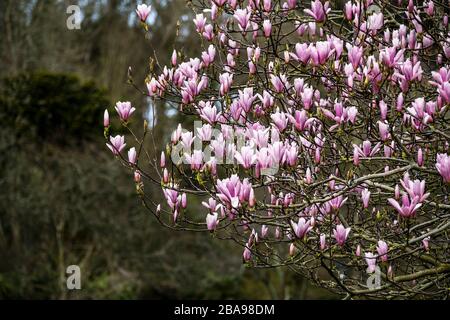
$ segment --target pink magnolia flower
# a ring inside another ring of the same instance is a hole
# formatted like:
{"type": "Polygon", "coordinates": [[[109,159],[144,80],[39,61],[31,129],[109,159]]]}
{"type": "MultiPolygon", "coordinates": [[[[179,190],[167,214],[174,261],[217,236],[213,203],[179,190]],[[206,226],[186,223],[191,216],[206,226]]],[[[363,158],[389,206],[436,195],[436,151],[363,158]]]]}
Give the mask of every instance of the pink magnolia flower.
{"type": "Polygon", "coordinates": [[[151,6],[149,6],[145,4],[140,4],[142,5],[138,5],[136,10],[135,10],[138,16],[142,22],[145,22],[147,20],[149,13],[150,15],[151,10],[151,6]]]}
{"type": "Polygon", "coordinates": [[[193,21],[196,27],[197,32],[201,33],[204,31],[206,23],[206,19],[202,13],[198,14],[197,14],[193,21]]]}
{"type": "Polygon", "coordinates": [[[346,228],[341,224],[339,225],[337,225],[335,229],[333,231],[333,235],[338,245],[342,246],[344,245],[346,241],[350,231],[351,231],[351,227],[346,228]]]}
{"type": "Polygon", "coordinates": [[[272,1],[270,0],[263,0],[263,7],[264,11],[269,12],[271,11],[272,7],[272,1]]]}
{"type": "Polygon", "coordinates": [[[270,20],[264,20],[263,23],[263,29],[264,35],[266,38],[270,37],[272,29],[272,25],[270,20]]]}
{"type": "Polygon", "coordinates": [[[164,188],[163,191],[164,195],[166,199],[167,203],[172,210],[176,210],[179,206],[181,201],[181,197],[175,189],[164,188]]]}
{"type": "Polygon", "coordinates": [[[437,157],[436,168],[439,173],[443,178],[445,182],[450,183],[450,157],[446,154],[438,154],[437,157]]]}
{"type": "Polygon", "coordinates": [[[381,143],[377,143],[374,147],[373,149],[370,141],[366,140],[367,141],[364,141],[361,148],[358,146],[354,144],[354,153],[357,153],[359,156],[364,157],[371,157],[375,155],[380,149],[381,147],[381,143]]]}
{"type": "Polygon", "coordinates": [[[234,14],[234,18],[238,21],[239,26],[242,32],[247,30],[251,15],[251,11],[250,11],[246,8],[242,9],[236,9],[234,14]]]}
{"type": "Polygon", "coordinates": [[[384,24],[384,17],[382,12],[378,13],[373,13],[368,19],[368,28],[372,33],[373,35],[377,34],[375,33],[382,28],[384,24]]]}
{"type": "Polygon", "coordinates": [[[271,115],[271,118],[276,126],[279,130],[281,132],[285,130],[288,124],[288,119],[285,113],[284,112],[280,112],[277,108],[277,112],[271,115]]]}
{"type": "Polygon", "coordinates": [[[375,272],[376,268],[376,255],[370,252],[366,252],[365,255],[365,259],[368,266],[367,271],[368,273],[372,273],[375,272]]]}
{"type": "Polygon", "coordinates": [[[390,137],[389,128],[390,128],[389,124],[381,121],[376,122],[378,123],[379,132],[381,140],[384,141],[388,140],[390,137]]]}
{"type": "Polygon", "coordinates": [[[234,156],[239,164],[241,164],[245,169],[249,169],[250,167],[256,163],[257,158],[254,152],[254,148],[251,146],[245,146],[241,148],[240,152],[236,152],[234,156]]]}
{"type": "Polygon", "coordinates": [[[233,119],[237,122],[238,122],[242,123],[244,119],[245,114],[239,102],[239,101],[234,100],[230,106],[230,113],[233,119]]]}
{"type": "Polygon", "coordinates": [[[331,49],[330,43],[327,41],[319,41],[314,45],[316,46],[311,46],[310,51],[310,55],[313,65],[323,65],[327,60],[330,55],[335,51],[331,49]]]}
{"type": "Polygon", "coordinates": [[[283,143],[279,141],[277,141],[270,144],[268,146],[269,154],[270,154],[272,158],[275,165],[279,164],[283,164],[283,160],[285,159],[285,153],[286,149],[283,143]]]}
{"type": "Polygon", "coordinates": [[[311,50],[312,44],[310,47],[308,44],[304,43],[297,43],[295,46],[295,53],[290,53],[290,56],[297,61],[299,61],[305,64],[308,62],[311,56],[311,50]]]}
{"type": "Polygon", "coordinates": [[[354,69],[357,69],[360,64],[362,56],[363,56],[363,47],[353,46],[351,44],[347,43],[346,46],[348,54],[348,59],[349,61],[352,65],[354,69]]]}
{"type": "Polygon", "coordinates": [[[326,246],[326,236],[325,234],[321,234],[320,237],[320,248],[321,250],[325,250],[326,246]]]}
{"type": "Polygon", "coordinates": [[[295,166],[297,162],[298,156],[298,149],[297,145],[293,144],[285,148],[284,156],[284,160],[281,162],[285,162],[290,166],[295,166]]]}
{"type": "Polygon", "coordinates": [[[192,143],[194,139],[193,134],[192,132],[183,132],[185,133],[181,133],[181,143],[185,150],[190,150],[191,148],[192,143]]]}
{"type": "Polygon", "coordinates": [[[225,70],[229,72],[236,66],[236,63],[234,57],[232,53],[228,53],[227,56],[227,64],[224,69],[225,70]]]}
{"type": "Polygon", "coordinates": [[[348,199],[349,198],[345,198],[341,195],[338,196],[328,201],[329,205],[330,203],[331,208],[337,211],[338,210],[343,206],[348,199]]]}
{"type": "Polygon", "coordinates": [[[412,107],[407,108],[408,112],[412,116],[411,119],[413,122],[418,124],[417,127],[421,126],[423,122],[424,124],[432,121],[432,117],[427,111],[427,105],[429,105],[425,100],[423,97],[415,99],[412,103],[411,102],[412,107]]]}
{"type": "Polygon", "coordinates": [[[419,197],[417,196],[410,200],[410,198],[407,194],[403,194],[402,199],[402,205],[399,204],[395,199],[389,198],[388,201],[398,212],[402,217],[406,218],[413,217],[415,214],[417,209],[419,209],[422,205],[419,201],[419,197]]]}
{"type": "Polygon", "coordinates": [[[345,108],[341,102],[336,102],[334,105],[334,109],[335,113],[334,114],[330,111],[328,109],[322,108],[321,109],[325,116],[335,121],[336,125],[333,126],[329,129],[331,130],[343,123],[348,122],[354,123],[356,119],[357,112],[357,108],[353,107],[345,108]]]}
{"type": "Polygon", "coordinates": [[[387,253],[388,251],[388,246],[385,241],[380,240],[378,241],[377,250],[378,254],[382,262],[386,262],[388,259],[387,253]]]}
{"type": "Polygon", "coordinates": [[[264,108],[268,109],[274,105],[274,98],[270,93],[265,90],[264,89],[262,97],[260,94],[257,94],[257,96],[261,102],[264,108]]]}
{"type": "Polygon", "coordinates": [[[136,161],[137,155],[135,147],[133,147],[129,149],[128,154],[128,159],[131,164],[136,164],[136,161]]]}
{"type": "Polygon", "coordinates": [[[200,139],[202,141],[209,141],[211,140],[212,132],[212,128],[210,124],[204,124],[201,128],[197,128],[197,135],[200,139]]]}
{"type": "Polygon", "coordinates": [[[438,87],[438,91],[440,96],[446,103],[450,102],[450,83],[448,82],[444,82],[443,84],[438,87]]]}
{"type": "Polygon", "coordinates": [[[253,88],[244,88],[244,90],[239,90],[239,104],[242,109],[247,113],[249,112],[255,99],[256,99],[256,96],[253,95],[253,88]]]}
{"type": "Polygon", "coordinates": [[[214,212],[218,210],[220,206],[219,204],[218,206],[215,199],[211,197],[211,198],[208,199],[208,202],[202,202],[202,205],[210,210],[210,212],[214,212]]]}
{"type": "Polygon", "coordinates": [[[293,221],[291,221],[291,225],[297,238],[302,239],[304,239],[307,234],[313,227],[311,225],[310,227],[311,221],[306,221],[305,218],[299,218],[298,223],[296,223],[293,221]]]}
{"type": "Polygon", "coordinates": [[[344,41],[337,37],[331,35],[327,35],[327,39],[330,44],[330,45],[333,50],[330,54],[334,51],[336,60],[337,59],[339,59],[342,54],[343,51],[344,41]]]}
{"type": "Polygon", "coordinates": [[[153,77],[152,77],[150,81],[147,83],[146,84],[148,90],[149,96],[154,96],[158,94],[160,87],[158,80],[153,77]]]}
{"type": "Polygon", "coordinates": [[[420,61],[416,61],[418,62],[414,63],[408,58],[404,63],[399,66],[397,72],[394,73],[394,77],[395,75],[399,80],[402,91],[405,92],[407,91],[409,87],[409,83],[415,80],[421,81],[422,75],[423,70],[422,70],[420,61]]]}
{"type": "Polygon", "coordinates": [[[232,82],[233,82],[233,75],[228,73],[224,73],[219,76],[220,86],[220,93],[222,96],[226,94],[230,90],[232,82]]]}
{"type": "Polygon", "coordinates": [[[371,193],[366,187],[365,189],[363,189],[361,193],[363,205],[364,208],[368,208],[369,204],[370,197],[371,193]]]}
{"type": "Polygon", "coordinates": [[[216,50],[214,46],[213,45],[209,45],[208,50],[203,52],[202,53],[202,59],[205,66],[208,67],[214,61],[216,53],[216,50]]]}
{"type": "Polygon", "coordinates": [[[303,105],[306,110],[309,110],[312,105],[313,101],[314,94],[314,90],[313,89],[308,87],[309,88],[305,88],[301,94],[301,98],[303,105]]]}
{"type": "Polygon", "coordinates": [[[224,203],[233,208],[238,208],[240,203],[239,198],[242,184],[238,176],[235,174],[230,177],[222,180],[218,180],[216,185],[218,192],[218,196],[224,203]]]}
{"type": "Polygon", "coordinates": [[[285,75],[282,74],[278,76],[271,74],[270,76],[270,80],[276,92],[279,93],[283,92],[286,89],[284,88],[289,89],[289,84],[285,75]]]}
{"type": "Polygon", "coordinates": [[[259,150],[257,154],[257,161],[256,168],[257,172],[261,172],[260,171],[271,167],[273,162],[272,157],[269,152],[268,148],[266,148],[264,147],[259,150]]]}
{"type": "Polygon", "coordinates": [[[127,121],[129,117],[133,114],[136,109],[135,108],[131,106],[131,102],[119,102],[121,101],[117,102],[115,108],[121,120],[126,121],[127,121]]]}
{"type": "Polygon", "coordinates": [[[125,140],[124,136],[117,135],[114,137],[110,136],[110,143],[105,144],[107,145],[107,146],[111,151],[114,155],[117,155],[125,148],[126,144],[124,141],[125,140]]]}
{"type": "Polygon", "coordinates": [[[203,160],[203,152],[200,150],[194,150],[192,154],[192,155],[186,153],[185,156],[186,162],[191,165],[191,169],[194,170],[198,171],[199,170],[202,168],[203,160]]]}
{"type": "Polygon", "coordinates": [[[381,100],[379,103],[380,115],[381,120],[385,121],[387,117],[387,113],[388,109],[387,104],[383,101],[385,100],[381,100]]]}
{"type": "Polygon", "coordinates": [[[404,49],[398,50],[397,52],[397,47],[389,47],[380,51],[380,56],[382,60],[382,61],[387,67],[392,68],[396,67],[399,64],[403,62],[404,56],[404,49]]]}
{"type": "Polygon", "coordinates": [[[289,114],[287,115],[290,121],[298,131],[302,131],[306,129],[308,126],[314,119],[309,119],[306,110],[295,110],[294,116],[293,116],[289,114]]]}
{"type": "Polygon", "coordinates": [[[203,37],[209,41],[211,41],[214,37],[214,33],[213,26],[210,24],[208,24],[204,26],[204,31],[202,33],[203,37]]]}
{"type": "Polygon", "coordinates": [[[353,18],[353,8],[352,3],[353,2],[349,1],[345,3],[344,10],[344,14],[346,19],[348,20],[352,20],[353,18]]]}
{"type": "Polygon", "coordinates": [[[316,0],[311,2],[311,9],[304,9],[304,12],[312,17],[319,23],[323,23],[326,19],[326,14],[332,9],[329,9],[329,4],[328,0],[324,5],[320,0],[316,0]]]}
{"type": "Polygon", "coordinates": [[[252,186],[253,185],[249,182],[248,178],[246,178],[242,181],[240,190],[239,197],[240,202],[246,202],[244,201],[251,202],[255,202],[254,193],[252,186]]]}
{"type": "Polygon", "coordinates": [[[218,213],[216,212],[212,213],[208,213],[206,217],[206,219],[207,229],[211,231],[215,230],[219,222],[218,219],[218,213]]]}
{"type": "Polygon", "coordinates": [[[434,81],[429,81],[429,83],[437,87],[439,87],[450,81],[450,70],[444,67],[441,67],[438,72],[434,71],[432,71],[432,77],[434,81]]]}
{"type": "Polygon", "coordinates": [[[425,180],[421,181],[417,179],[413,181],[411,180],[410,180],[408,172],[405,172],[403,180],[400,180],[401,184],[403,187],[407,192],[411,198],[419,197],[418,198],[418,202],[422,202],[431,194],[427,193],[425,195],[425,180]]]}
{"type": "Polygon", "coordinates": [[[244,251],[243,252],[243,257],[244,261],[248,262],[249,260],[250,262],[251,256],[251,251],[247,246],[246,244],[244,251]]]}
{"type": "Polygon", "coordinates": [[[220,111],[218,114],[217,109],[215,106],[211,106],[211,102],[204,103],[200,102],[199,105],[202,105],[200,112],[200,117],[207,122],[212,125],[216,122],[217,122],[221,114],[220,111]]]}

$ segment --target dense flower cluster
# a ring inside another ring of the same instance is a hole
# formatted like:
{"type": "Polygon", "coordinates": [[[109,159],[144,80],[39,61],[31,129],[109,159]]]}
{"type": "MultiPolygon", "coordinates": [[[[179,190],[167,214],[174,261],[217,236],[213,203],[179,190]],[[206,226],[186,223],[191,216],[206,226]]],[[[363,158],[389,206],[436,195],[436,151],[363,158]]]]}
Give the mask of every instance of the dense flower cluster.
{"type": "MultiPolygon", "coordinates": [[[[450,76],[450,35],[448,27],[447,3],[432,1],[350,0],[343,5],[317,0],[311,2],[291,0],[211,0],[194,2],[196,13],[193,23],[205,49],[199,57],[187,59],[175,49],[170,59],[171,64],[152,71],[146,84],[149,98],[162,100],[197,122],[194,129],[178,125],[158,165],[167,204],[154,204],[142,195],[161,223],[184,229],[194,228],[211,232],[218,237],[232,239],[242,245],[243,259],[249,266],[287,266],[327,288],[352,296],[387,297],[448,296],[450,266],[448,244],[450,221],[449,185],[450,181],[449,130],[450,76]],[[186,210],[188,197],[201,197],[206,210],[201,218],[186,210]],[[366,287],[366,273],[381,272],[381,287],[366,287]]],[[[140,165],[134,148],[127,160],[119,155],[126,145],[123,136],[110,136],[107,146],[134,170],[137,184],[152,178],[144,164],[140,165]]],[[[116,108],[119,117],[125,124],[134,110],[128,102],[118,102],[116,108]]],[[[149,13],[142,7],[137,12],[143,22],[149,13]]],[[[109,115],[104,122],[109,127],[109,115]]]]}

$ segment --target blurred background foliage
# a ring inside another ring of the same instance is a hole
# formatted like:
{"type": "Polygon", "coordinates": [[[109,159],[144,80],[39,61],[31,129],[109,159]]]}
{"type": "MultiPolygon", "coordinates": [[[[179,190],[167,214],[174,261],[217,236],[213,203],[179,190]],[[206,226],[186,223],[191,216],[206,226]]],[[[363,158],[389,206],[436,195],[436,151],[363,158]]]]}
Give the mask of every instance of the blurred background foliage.
{"type": "MultiPolygon", "coordinates": [[[[142,118],[148,117],[150,105],[140,91],[127,84],[127,68],[131,66],[136,84],[142,88],[148,68],[148,58],[156,52],[162,64],[167,63],[174,46],[190,55],[198,53],[197,39],[190,22],[191,12],[183,0],[154,1],[149,34],[144,34],[134,17],[134,10],[139,1],[106,0],[61,1],[55,0],[1,0],[0,8],[0,173],[0,298],[103,299],[155,298],[190,299],[261,299],[316,298],[331,297],[325,292],[311,286],[303,279],[287,270],[247,270],[241,263],[241,249],[232,244],[217,240],[207,234],[175,233],[162,228],[138,202],[131,173],[117,164],[103,143],[102,111],[107,108],[113,113],[113,101],[129,99],[138,110],[132,125],[135,130],[142,130],[142,118]],[[82,274],[82,290],[68,291],[66,287],[66,267],[73,264],[80,265],[82,274]],[[77,3],[82,9],[81,30],[68,30],[66,7],[77,3]],[[179,16],[181,24],[178,38],[175,33],[179,16]]],[[[181,119],[160,104],[155,109],[155,125],[153,131],[157,141],[163,141],[181,119]]],[[[147,185],[146,190],[158,201],[162,201],[160,187],[147,185]]]]}

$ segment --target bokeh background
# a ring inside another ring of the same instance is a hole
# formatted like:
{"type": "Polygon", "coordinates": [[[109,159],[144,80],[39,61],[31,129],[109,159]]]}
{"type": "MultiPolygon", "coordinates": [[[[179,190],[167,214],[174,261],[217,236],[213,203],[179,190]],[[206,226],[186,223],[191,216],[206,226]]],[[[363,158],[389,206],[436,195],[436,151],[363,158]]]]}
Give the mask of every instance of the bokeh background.
{"type": "MultiPolygon", "coordinates": [[[[143,94],[127,82],[127,69],[131,66],[135,83],[142,89],[149,66],[149,57],[156,53],[161,64],[167,63],[174,48],[181,49],[189,56],[200,54],[199,42],[191,21],[193,14],[185,0],[147,1],[153,7],[149,32],[145,32],[136,20],[134,10],[140,1],[122,0],[91,0],[69,1],[47,0],[0,0],[0,278],[0,298],[7,299],[304,299],[336,298],[287,269],[258,270],[244,268],[241,259],[241,249],[232,244],[214,239],[211,235],[175,232],[164,229],[141,205],[137,196],[131,173],[114,160],[104,142],[102,120],[105,107],[113,113],[115,101],[131,101],[137,109],[132,126],[135,131],[142,131],[142,119],[147,118],[153,107],[156,115],[153,133],[162,148],[170,133],[183,118],[161,105],[151,105],[143,94]],[[81,267],[81,290],[69,291],[66,286],[66,267],[73,264],[81,267]],[[67,29],[67,6],[76,4],[80,7],[80,30],[67,29]]],[[[161,199],[161,188],[147,184],[144,190],[157,200],[161,199]]],[[[198,205],[188,207],[204,216],[204,210],[198,205]]],[[[120,129],[117,123],[113,123],[116,131],[120,129]]]]}

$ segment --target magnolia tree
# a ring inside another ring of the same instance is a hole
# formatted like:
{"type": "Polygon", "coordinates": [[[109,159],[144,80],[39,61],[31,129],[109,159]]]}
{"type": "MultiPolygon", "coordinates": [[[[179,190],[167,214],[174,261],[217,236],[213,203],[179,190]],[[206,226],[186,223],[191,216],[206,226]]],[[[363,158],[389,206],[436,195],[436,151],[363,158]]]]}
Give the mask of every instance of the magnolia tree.
{"type": "MultiPolygon", "coordinates": [[[[443,0],[417,1],[353,0],[343,3],[272,0],[204,0],[191,3],[195,14],[194,23],[203,51],[199,57],[187,58],[178,49],[174,50],[168,66],[161,66],[156,58],[152,59],[145,92],[151,99],[163,101],[165,106],[175,108],[192,120],[192,126],[175,128],[167,147],[145,142],[152,132],[146,126],[142,138],[131,131],[130,140],[109,134],[109,115],[105,112],[105,133],[108,147],[121,162],[132,170],[139,195],[161,224],[174,229],[211,232],[216,238],[232,240],[241,247],[244,264],[253,267],[287,267],[321,285],[348,298],[447,298],[450,292],[449,234],[450,230],[450,158],[449,154],[450,124],[450,35],[448,27],[449,2],[443,0]],[[160,184],[166,201],[160,204],[143,191],[146,181],[160,184]],[[186,208],[195,197],[202,201],[205,210],[201,215],[186,208]],[[147,145],[164,148],[159,160],[152,157],[147,145]]],[[[129,102],[118,102],[116,106],[118,117],[126,128],[135,109],[129,102]]],[[[150,7],[141,4],[136,12],[146,29],[150,7]]]]}

